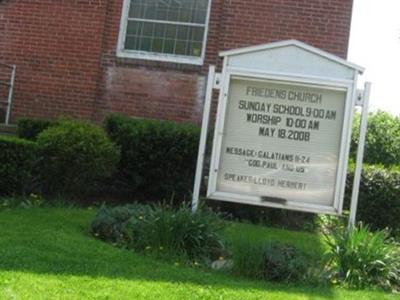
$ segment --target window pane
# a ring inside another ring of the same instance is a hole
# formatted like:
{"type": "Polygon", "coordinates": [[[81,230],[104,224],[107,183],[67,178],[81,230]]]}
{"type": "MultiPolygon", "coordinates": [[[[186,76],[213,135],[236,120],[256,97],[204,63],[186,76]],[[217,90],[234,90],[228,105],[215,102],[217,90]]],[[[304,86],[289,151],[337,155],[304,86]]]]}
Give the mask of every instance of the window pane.
{"type": "Polygon", "coordinates": [[[205,29],[205,24],[207,13],[209,0],[131,0],[131,4],[129,12],[129,18],[127,25],[125,44],[125,49],[130,50],[148,51],[149,52],[201,57],[205,29]],[[167,22],[176,22],[176,24],[171,24],[167,22]]]}
{"type": "Polygon", "coordinates": [[[167,29],[166,30],[166,37],[172,39],[176,39],[177,33],[177,25],[166,25],[167,29]]]}
{"type": "Polygon", "coordinates": [[[188,26],[179,26],[178,29],[178,33],[177,38],[181,40],[187,40],[188,38],[188,34],[189,30],[188,26]]]}
{"type": "Polygon", "coordinates": [[[183,8],[179,10],[179,20],[177,21],[183,22],[194,23],[194,19],[192,18],[193,14],[193,11],[191,9],[187,9],[183,8]]]}
{"type": "Polygon", "coordinates": [[[168,14],[168,10],[166,9],[161,8],[157,7],[159,8],[156,7],[156,11],[154,19],[159,20],[165,20],[169,19],[167,18],[168,14]]]}
{"type": "Polygon", "coordinates": [[[153,52],[162,52],[163,44],[163,39],[157,38],[153,40],[152,51],[153,52]]]}
{"type": "Polygon", "coordinates": [[[151,49],[152,39],[150,38],[141,38],[139,42],[139,50],[144,51],[150,51],[151,49]]]}
{"type": "Polygon", "coordinates": [[[178,18],[179,14],[179,10],[177,9],[169,9],[168,11],[167,20],[170,21],[176,21],[178,18]]]}
{"type": "Polygon", "coordinates": [[[133,3],[130,7],[129,16],[131,18],[143,18],[143,6],[139,5],[133,5],[133,3]]]}
{"type": "Polygon", "coordinates": [[[143,36],[152,37],[153,35],[154,25],[153,23],[149,23],[147,22],[143,24],[143,29],[141,33],[143,36]]]}
{"type": "Polygon", "coordinates": [[[135,50],[137,49],[136,46],[137,37],[135,36],[127,36],[125,44],[125,49],[131,50],[135,50]]]}
{"type": "Polygon", "coordinates": [[[127,34],[125,44],[125,49],[130,50],[137,50],[161,53],[194,56],[201,56],[204,33],[204,28],[191,26],[154,23],[142,21],[129,21],[128,24],[127,34]]]}
{"type": "Polygon", "coordinates": [[[193,42],[191,46],[191,51],[190,55],[195,56],[196,56],[200,57],[202,52],[202,43],[200,42],[193,42]]]}
{"type": "Polygon", "coordinates": [[[166,31],[165,33],[166,29],[166,25],[162,24],[155,24],[154,31],[154,36],[157,37],[165,37],[166,31]]]}
{"type": "Polygon", "coordinates": [[[138,30],[139,24],[136,22],[128,21],[127,30],[127,35],[134,35],[138,34],[138,30]]]}
{"type": "Polygon", "coordinates": [[[144,17],[142,18],[149,19],[156,19],[157,17],[157,9],[155,5],[147,5],[145,6],[144,7],[144,17]]]}
{"type": "Polygon", "coordinates": [[[165,39],[164,42],[163,49],[162,53],[170,54],[174,54],[174,52],[175,40],[173,39],[165,39]]]}
{"type": "Polygon", "coordinates": [[[194,21],[195,23],[199,23],[202,24],[206,22],[207,13],[207,9],[203,10],[204,9],[198,9],[196,12],[196,13],[194,21]]]}
{"type": "Polygon", "coordinates": [[[204,31],[205,29],[201,27],[197,27],[192,29],[192,40],[195,41],[203,41],[204,35],[204,31]]]}
{"type": "Polygon", "coordinates": [[[186,55],[186,50],[187,42],[181,41],[176,41],[175,50],[175,54],[180,55],[186,55]]]}
{"type": "Polygon", "coordinates": [[[205,23],[209,0],[131,0],[129,15],[129,18],[138,18],[152,20],[164,20],[180,22],[196,23],[203,24],[205,23]]]}

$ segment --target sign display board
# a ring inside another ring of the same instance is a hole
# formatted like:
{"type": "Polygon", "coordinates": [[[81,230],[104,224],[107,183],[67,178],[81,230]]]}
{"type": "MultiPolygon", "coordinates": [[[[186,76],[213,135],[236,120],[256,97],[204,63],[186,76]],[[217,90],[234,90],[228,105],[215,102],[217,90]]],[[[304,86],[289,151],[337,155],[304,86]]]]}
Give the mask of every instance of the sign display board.
{"type": "Polygon", "coordinates": [[[230,81],[223,127],[223,134],[219,157],[219,164],[216,179],[216,190],[220,192],[258,197],[260,203],[272,202],[286,204],[312,204],[330,207],[334,206],[336,184],[347,92],[346,88],[323,87],[312,85],[300,84],[233,76],[230,81]]]}
{"type": "MultiPolygon", "coordinates": [[[[357,77],[364,69],[341,58],[295,40],[289,40],[225,51],[219,54],[224,58],[222,73],[217,75],[213,66],[209,72],[195,180],[192,207],[195,212],[198,206],[202,174],[202,168],[205,156],[207,132],[213,89],[219,90],[219,96],[207,193],[207,198],[218,200],[320,213],[341,214],[342,210],[351,134],[351,125],[357,97],[357,77]]],[[[357,171],[362,164],[358,163],[357,171]]]]}

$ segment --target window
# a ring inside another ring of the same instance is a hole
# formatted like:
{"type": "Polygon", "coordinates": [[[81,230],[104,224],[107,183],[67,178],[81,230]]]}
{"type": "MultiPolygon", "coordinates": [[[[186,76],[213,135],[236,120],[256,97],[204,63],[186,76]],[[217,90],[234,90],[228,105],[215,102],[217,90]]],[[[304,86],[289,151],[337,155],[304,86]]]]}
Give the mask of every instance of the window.
{"type": "Polygon", "coordinates": [[[211,0],[125,0],[121,23],[121,27],[118,48],[118,55],[122,57],[127,57],[195,64],[203,64],[211,0]]]}

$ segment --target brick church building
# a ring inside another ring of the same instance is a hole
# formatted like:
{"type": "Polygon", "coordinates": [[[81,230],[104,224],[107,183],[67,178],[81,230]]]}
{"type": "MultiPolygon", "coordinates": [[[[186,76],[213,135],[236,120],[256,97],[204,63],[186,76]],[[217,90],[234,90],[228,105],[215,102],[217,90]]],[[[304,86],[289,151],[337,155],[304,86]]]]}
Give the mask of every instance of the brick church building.
{"type": "Polygon", "coordinates": [[[98,121],[110,112],[118,112],[138,117],[155,118],[198,123],[201,117],[208,67],[211,63],[221,68],[220,51],[288,39],[296,39],[344,58],[347,54],[352,8],[352,0],[0,0],[0,63],[15,65],[17,69],[12,110],[12,120],[25,116],[44,118],[54,118],[61,115],[68,115],[98,121]]]}

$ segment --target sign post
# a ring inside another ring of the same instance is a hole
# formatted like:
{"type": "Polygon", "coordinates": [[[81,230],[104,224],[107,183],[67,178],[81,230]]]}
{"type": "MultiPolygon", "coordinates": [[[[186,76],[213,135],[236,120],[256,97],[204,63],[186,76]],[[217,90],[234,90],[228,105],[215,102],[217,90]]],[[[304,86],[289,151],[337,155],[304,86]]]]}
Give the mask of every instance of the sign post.
{"type": "Polygon", "coordinates": [[[348,226],[350,230],[355,224],[356,218],[357,207],[358,203],[359,189],[361,177],[362,167],[364,152],[365,141],[367,129],[368,114],[369,100],[371,85],[372,84],[366,81],[364,89],[363,94],[361,94],[361,100],[358,106],[362,106],[362,110],[359,136],[359,140],[357,152],[356,168],[355,170],[353,186],[350,211],[349,220],[348,226]]]}
{"type": "MultiPolygon", "coordinates": [[[[341,214],[342,210],[354,105],[357,97],[357,76],[363,69],[342,59],[297,41],[292,40],[223,52],[224,62],[219,89],[220,89],[208,186],[207,197],[211,199],[319,213],[341,214]]],[[[202,169],[212,93],[214,68],[210,68],[194,190],[192,207],[195,212],[198,205],[202,169]]]]}
{"type": "Polygon", "coordinates": [[[192,212],[196,212],[198,208],[203,168],[207,137],[210,111],[212,99],[212,92],[214,83],[215,75],[215,66],[211,65],[209,67],[207,86],[203,113],[202,126],[199,147],[197,162],[195,179],[192,200],[192,212]]]}

